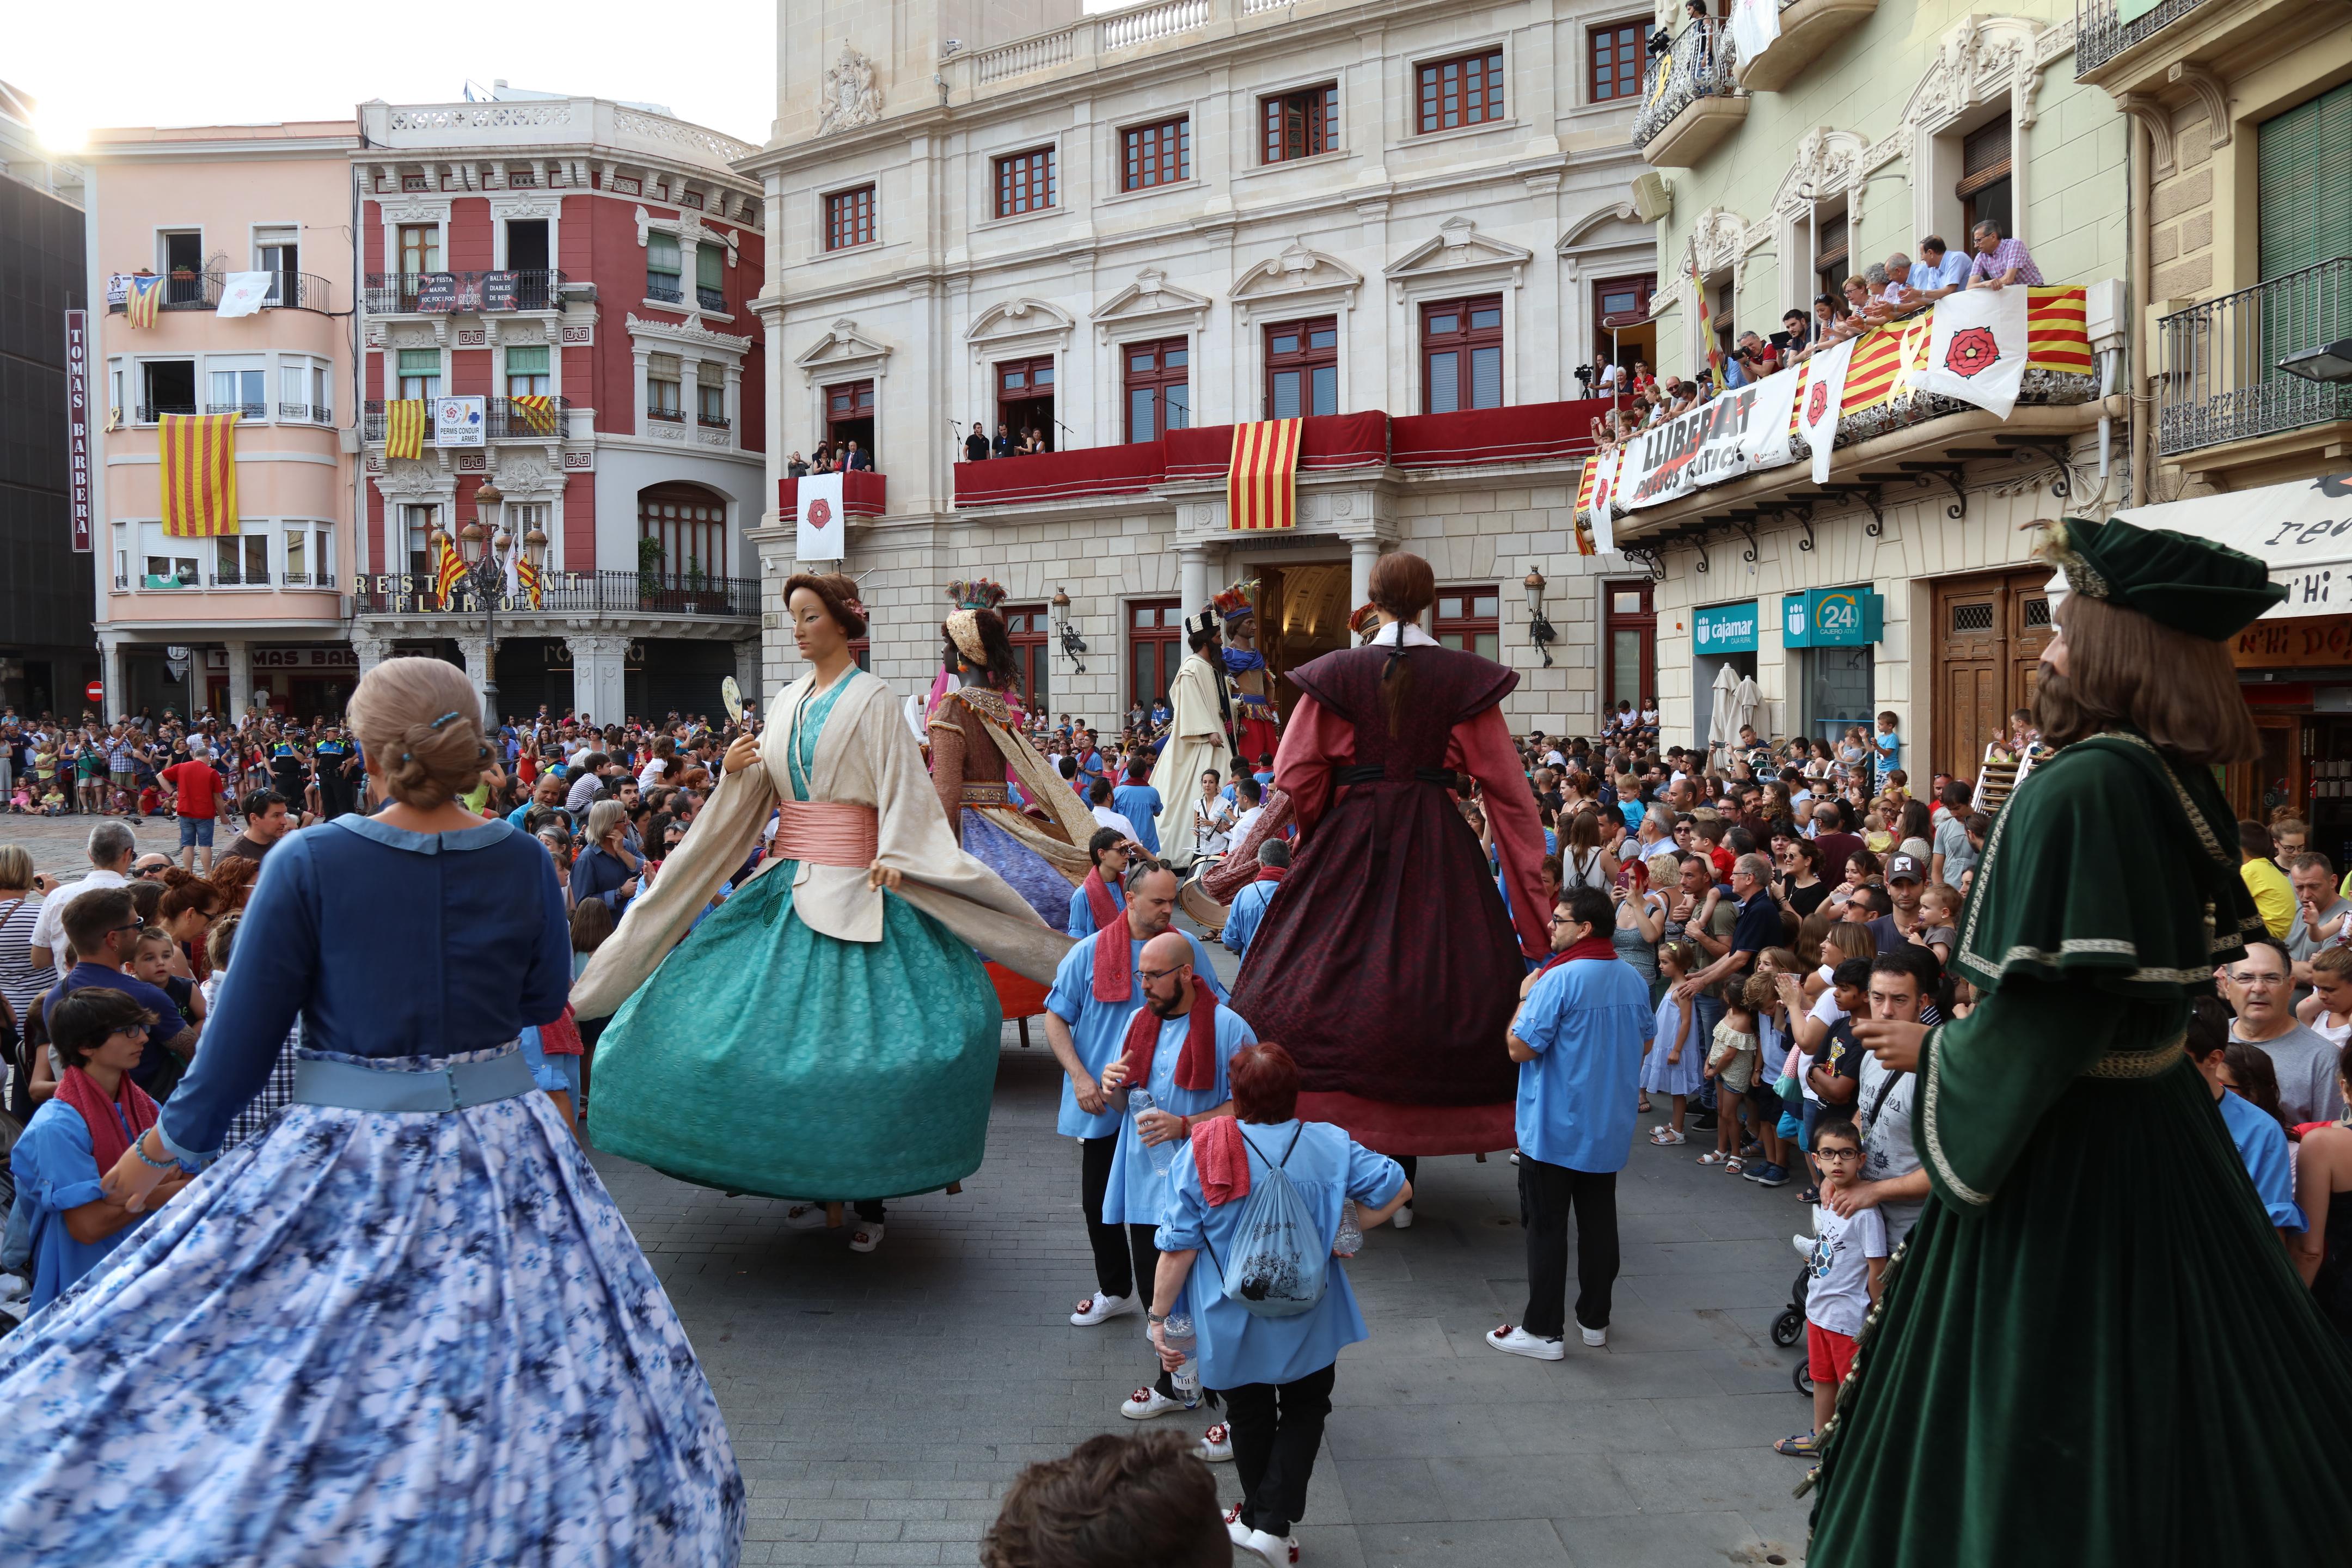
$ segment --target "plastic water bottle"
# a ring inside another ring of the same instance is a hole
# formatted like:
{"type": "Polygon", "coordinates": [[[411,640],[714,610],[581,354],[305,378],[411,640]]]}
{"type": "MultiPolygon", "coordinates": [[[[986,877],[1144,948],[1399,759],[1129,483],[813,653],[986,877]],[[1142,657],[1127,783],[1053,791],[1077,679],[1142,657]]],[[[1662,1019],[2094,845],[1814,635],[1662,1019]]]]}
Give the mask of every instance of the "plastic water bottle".
{"type": "Polygon", "coordinates": [[[1358,1221],[1356,1207],[1352,1200],[1343,1199],[1341,1216],[1332,1248],[1333,1257],[1351,1258],[1359,1252],[1363,1243],[1363,1235],[1358,1221]]]}
{"type": "MultiPolygon", "coordinates": [[[[1156,1173],[1164,1178],[1171,1172],[1177,1144],[1171,1140],[1158,1143],[1144,1143],[1144,1150],[1156,1173]]],[[[1146,1113],[1158,1109],[1156,1101],[1149,1091],[1139,1087],[1130,1089],[1129,1095],[1129,1110],[1139,1121],[1146,1113]]]]}
{"type": "Polygon", "coordinates": [[[1194,1354],[1195,1342],[1194,1328],[1188,1314],[1171,1313],[1162,1326],[1162,1342],[1168,1349],[1181,1354],[1184,1359],[1171,1374],[1171,1386],[1189,1407],[1197,1402],[1199,1386],[1198,1361],[1194,1354]]]}

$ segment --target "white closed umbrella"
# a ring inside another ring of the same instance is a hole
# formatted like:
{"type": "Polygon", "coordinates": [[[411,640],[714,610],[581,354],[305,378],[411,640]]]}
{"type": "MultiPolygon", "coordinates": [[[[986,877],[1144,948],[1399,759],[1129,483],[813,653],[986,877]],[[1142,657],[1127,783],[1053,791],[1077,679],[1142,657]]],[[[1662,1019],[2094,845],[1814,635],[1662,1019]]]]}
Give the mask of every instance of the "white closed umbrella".
{"type": "Polygon", "coordinates": [[[1738,678],[1729,700],[1729,712],[1725,724],[1727,742],[1736,743],[1742,726],[1758,726],[1762,706],[1760,690],[1753,678],[1743,675],[1738,678]]]}
{"type": "Polygon", "coordinates": [[[1737,722],[1732,716],[1734,696],[1740,679],[1727,660],[1719,668],[1711,687],[1710,717],[1707,739],[1711,763],[1720,763],[1722,750],[1727,748],[1737,733],[1737,722]]]}

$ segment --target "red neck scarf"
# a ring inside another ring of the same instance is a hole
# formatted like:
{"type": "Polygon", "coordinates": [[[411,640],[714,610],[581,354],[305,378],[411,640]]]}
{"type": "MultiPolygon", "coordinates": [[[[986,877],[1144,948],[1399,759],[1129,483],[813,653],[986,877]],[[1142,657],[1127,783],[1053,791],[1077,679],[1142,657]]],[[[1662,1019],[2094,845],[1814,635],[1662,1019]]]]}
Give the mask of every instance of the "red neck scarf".
{"type": "Polygon", "coordinates": [[[1247,1195],[1251,1186],[1245,1141],[1236,1120],[1228,1114],[1196,1123],[1190,1138],[1205,1200],[1210,1206],[1219,1206],[1247,1195]]]}
{"type": "Polygon", "coordinates": [[[1290,868],[1286,866],[1261,865],[1255,878],[1255,881],[1281,883],[1289,873],[1290,868]]]}
{"type": "Polygon", "coordinates": [[[1118,921],[1120,907],[1104,879],[1098,865],[1090,869],[1083,884],[1083,890],[1097,931],[1107,930],[1118,921]]]}
{"type": "Polygon", "coordinates": [[[1134,1000],[1130,929],[1123,913],[1116,913],[1110,921],[1103,922],[1094,942],[1093,994],[1097,1002],[1126,1003],[1134,1000]]]}
{"type": "Polygon", "coordinates": [[[1580,940],[1566,950],[1551,956],[1538,973],[1544,973],[1559,965],[1573,961],[1589,959],[1613,960],[1619,957],[1612,939],[1594,934],[1580,940]]]}
{"type": "Polygon", "coordinates": [[[125,1073],[120,1082],[116,1097],[110,1100],[94,1079],[79,1066],[67,1068],[58,1084],[56,1097],[79,1112],[89,1130],[96,1163],[102,1176],[128,1152],[131,1142],[155,1124],[158,1115],[157,1103],[125,1073]]]}
{"type": "MultiPolygon", "coordinates": [[[[1174,1073],[1175,1087],[1192,1091],[1213,1090],[1215,1080],[1215,997],[1197,973],[1191,978],[1191,1004],[1188,1028],[1174,1073]]],[[[1122,1058],[1129,1067],[1127,1084],[1150,1086],[1160,1028],[1164,1022],[1147,1004],[1133,1016],[1124,1043],[1122,1058]]]]}

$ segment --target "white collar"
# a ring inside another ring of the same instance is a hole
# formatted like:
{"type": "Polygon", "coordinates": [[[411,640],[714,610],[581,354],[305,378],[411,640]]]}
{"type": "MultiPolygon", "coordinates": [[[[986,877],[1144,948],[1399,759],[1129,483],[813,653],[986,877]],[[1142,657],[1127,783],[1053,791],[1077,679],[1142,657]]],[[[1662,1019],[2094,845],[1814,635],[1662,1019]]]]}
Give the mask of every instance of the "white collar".
{"type": "Polygon", "coordinates": [[[1402,638],[1402,646],[1407,647],[1438,646],[1435,639],[1415,622],[1398,619],[1381,626],[1371,639],[1370,646],[1385,646],[1398,643],[1402,638]]]}

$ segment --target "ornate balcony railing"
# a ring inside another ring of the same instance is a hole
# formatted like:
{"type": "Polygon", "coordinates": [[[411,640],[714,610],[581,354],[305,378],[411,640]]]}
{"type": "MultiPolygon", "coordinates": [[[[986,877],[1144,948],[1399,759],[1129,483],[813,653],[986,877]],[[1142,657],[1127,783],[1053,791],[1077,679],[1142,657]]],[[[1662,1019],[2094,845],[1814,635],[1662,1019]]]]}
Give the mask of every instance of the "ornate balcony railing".
{"type": "MultiPolygon", "coordinates": [[[[694,573],[677,574],[621,571],[564,572],[548,572],[537,610],[513,594],[502,596],[499,607],[509,613],[604,613],[619,616],[689,616],[751,621],[760,614],[761,581],[756,578],[715,577],[694,573]]],[[[355,609],[361,615],[480,615],[484,607],[469,581],[461,581],[446,603],[440,598],[435,576],[428,573],[363,574],[354,580],[355,609]]]]}
{"type": "Polygon", "coordinates": [[[723,290],[697,287],[697,301],[699,309],[705,311],[726,313],[726,303],[723,290]]]}
{"type": "Polygon", "coordinates": [[[2279,360],[2296,352],[2352,336],[2352,258],[2340,258],[2195,305],[2159,321],[2158,449],[2168,455],[2352,417],[2352,385],[2313,383],[2277,369],[2279,360]]]}
{"type": "Polygon", "coordinates": [[[2196,9],[2206,0],[2163,0],[2153,9],[2125,22],[2120,17],[2118,0],[2090,0],[2090,4],[2078,4],[2075,14],[2074,75],[2079,80],[2131,47],[2196,9]]]}
{"type": "Polygon", "coordinates": [[[406,313],[425,314],[494,313],[559,310],[566,276],[558,269],[370,273],[364,279],[365,309],[372,314],[406,313]]]}
{"type": "Polygon", "coordinates": [[[1644,83],[1644,100],[1634,119],[1632,136],[1634,147],[1645,146],[1693,102],[1703,97],[1742,95],[1734,77],[1735,49],[1728,30],[1719,18],[1692,20],[1673,42],[1669,50],[1653,60],[1644,83]]]}
{"type": "Polygon", "coordinates": [[[331,289],[328,279],[320,276],[295,272],[282,271],[274,274],[271,288],[262,301],[264,308],[294,308],[323,312],[331,311],[331,289]]]}
{"type": "MultiPolygon", "coordinates": [[[[388,420],[388,402],[384,400],[368,400],[362,405],[362,439],[366,442],[381,442],[386,438],[388,420]]],[[[428,417],[424,422],[421,440],[427,447],[436,445],[436,433],[434,422],[428,417]]]]}
{"type": "Polygon", "coordinates": [[[487,438],[493,440],[557,440],[568,434],[569,402],[558,395],[546,399],[548,405],[543,411],[508,397],[493,397],[487,401],[487,438]]]}
{"type": "Polygon", "coordinates": [[[683,303],[684,294],[682,285],[674,278],[649,275],[646,288],[646,299],[654,302],[675,305],[683,303]]]}

